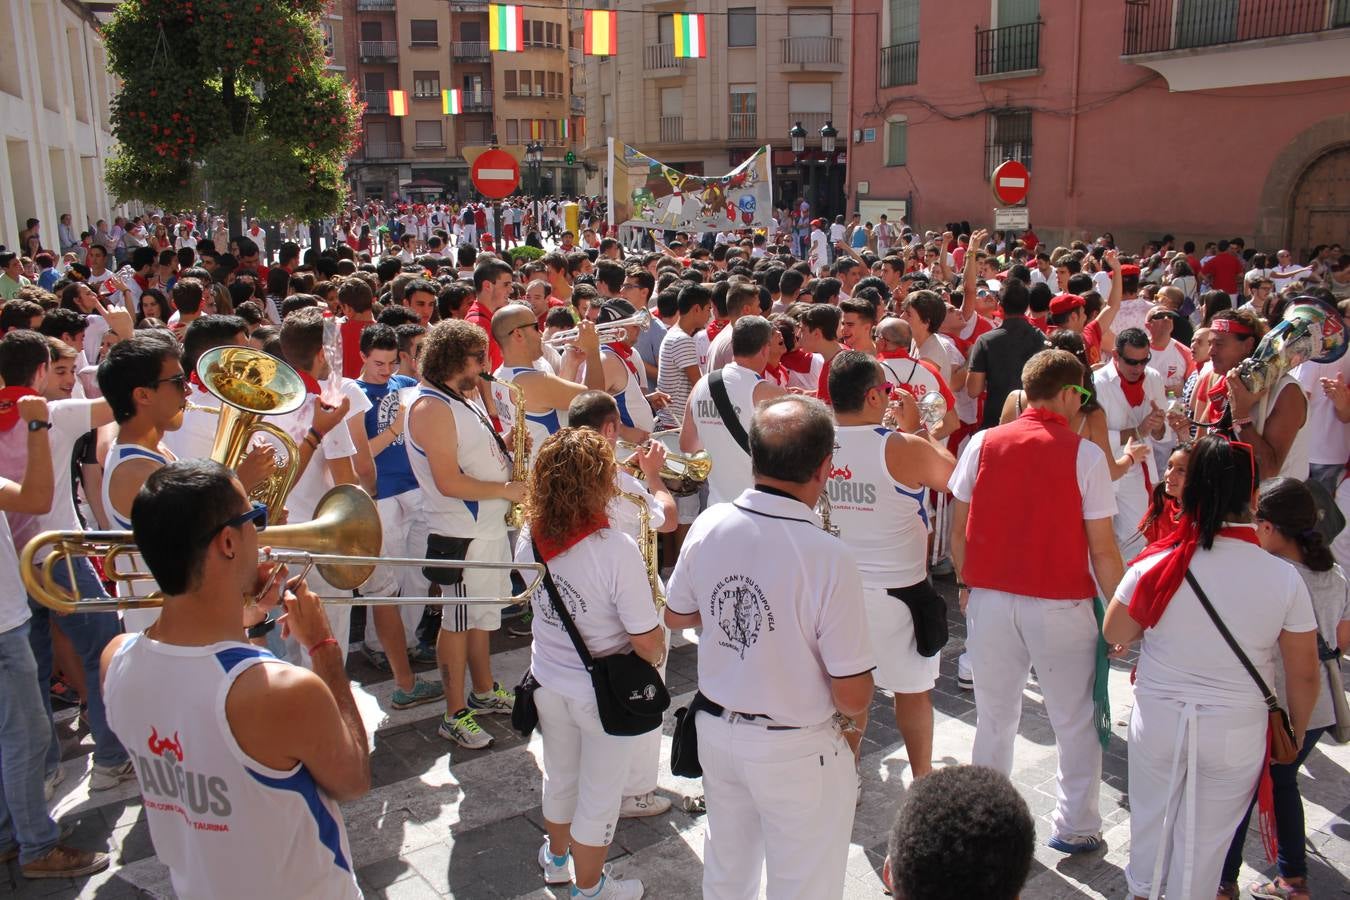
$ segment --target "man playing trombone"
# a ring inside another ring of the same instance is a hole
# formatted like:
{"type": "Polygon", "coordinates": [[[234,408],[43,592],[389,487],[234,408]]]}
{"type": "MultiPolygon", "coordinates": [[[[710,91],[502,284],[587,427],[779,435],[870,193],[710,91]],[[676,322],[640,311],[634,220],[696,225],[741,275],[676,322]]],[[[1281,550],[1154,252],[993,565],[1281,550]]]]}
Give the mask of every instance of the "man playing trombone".
{"type": "MultiPolygon", "coordinates": [[[[602,305],[596,319],[596,326],[602,329],[606,323],[612,323],[611,328],[622,322],[622,333],[602,347],[605,390],[615,398],[620,414],[620,437],[635,442],[642,442],[655,428],[653,405],[664,406],[669,399],[659,391],[651,392],[650,399],[645,390],[645,375],[640,359],[635,357],[633,348],[644,327],[637,319],[638,311],[625,300],[610,300],[602,305]]],[[[589,383],[583,368],[583,379],[589,383]]]]}

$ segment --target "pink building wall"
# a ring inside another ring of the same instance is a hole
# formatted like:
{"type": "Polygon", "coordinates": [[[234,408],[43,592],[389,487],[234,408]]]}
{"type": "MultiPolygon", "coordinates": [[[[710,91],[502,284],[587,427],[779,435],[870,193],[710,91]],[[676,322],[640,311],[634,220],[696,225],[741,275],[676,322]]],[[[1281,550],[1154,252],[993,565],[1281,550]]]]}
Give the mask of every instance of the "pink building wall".
{"type": "MultiPolygon", "coordinates": [[[[879,89],[879,44],[886,43],[884,0],[855,0],[853,82],[849,130],[877,128],[876,142],[849,144],[849,210],[858,209],[858,199],[910,198],[912,226],[940,230],[947,221],[991,222],[994,203],[984,165],[989,108],[1033,107],[1031,184],[1027,205],[1033,227],[1044,240],[1087,239],[1111,230],[1123,247],[1170,231],[1181,240],[1242,236],[1268,247],[1288,240],[1289,199],[1302,170],[1329,149],[1350,143],[1350,77],[1174,92],[1162,74],[1121,60],[1124,0],[1041,0],[1040,74],[979,82],[975,79],[976,29],[991,24],[988,3],[922,4],[917,84],[879,89]],[[885,167],[883,134],[888,115],[908,116],[907,166],[885,167]],[[858,181],[871,182],[868,194],[857,196],[858,181]]],[[[1278,65],[1275,54],[1290,52],[1290,38],[1271,40],[1270,65],[1278,65]]],[[[1347,50],[1346,74],[1350,75],[1350,40],[1335,41],[1347,50]]]]}

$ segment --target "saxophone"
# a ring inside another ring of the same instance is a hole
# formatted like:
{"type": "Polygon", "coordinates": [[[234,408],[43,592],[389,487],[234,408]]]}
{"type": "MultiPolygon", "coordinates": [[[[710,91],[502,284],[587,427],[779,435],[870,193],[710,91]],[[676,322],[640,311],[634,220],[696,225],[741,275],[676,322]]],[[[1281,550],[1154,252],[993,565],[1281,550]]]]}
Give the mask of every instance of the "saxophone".
{"type": "MultiPolygon", "coordinates": [[[[511,395],[513,410],[513,445],[511,481],[525,481],[528,477],[530,461],[524,389],[514,382],[501,380],[487,373],[480,373],[484,380],[503,386],[511,395]]],[[[520,529],[524,521],[524,510],[522,504],[512,503],[505,517],[509,528],[520,529]]]]}
{"type": "Polygon", "coordinates": [[[665,606],[666,600],[660,582],[658,570],[657,533],[651,526],[651,518],[646,499],[640,495],[620,490],[618,496],[637,506],[640,528],[639,545],[646,567],[649,584],[654,603],[658,610],[665,606]]]}

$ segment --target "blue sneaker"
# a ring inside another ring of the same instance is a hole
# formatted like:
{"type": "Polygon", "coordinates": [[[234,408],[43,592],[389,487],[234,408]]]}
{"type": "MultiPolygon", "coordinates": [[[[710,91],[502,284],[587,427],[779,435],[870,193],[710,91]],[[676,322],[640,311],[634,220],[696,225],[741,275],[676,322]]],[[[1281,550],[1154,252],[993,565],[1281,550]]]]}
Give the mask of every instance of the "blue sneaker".
{"type": "Polygon", "coordinates": [[[1106,845],[1103,837],[1099,834],[1071,838],[1067,838],[1052,834],[1047,843],[1049,847],[1063,853],[1070,854],[1078,854],[1096,851],[1106,845]]]}
{"type": "Polygon", "coordinates": [[[414,685],[410,691],[396,689],[391,698],[391,704],[394,709],[405,709],[436,701],[443,697],[443,686],[438,682],[432,682],[414,679],[414,685]]]}

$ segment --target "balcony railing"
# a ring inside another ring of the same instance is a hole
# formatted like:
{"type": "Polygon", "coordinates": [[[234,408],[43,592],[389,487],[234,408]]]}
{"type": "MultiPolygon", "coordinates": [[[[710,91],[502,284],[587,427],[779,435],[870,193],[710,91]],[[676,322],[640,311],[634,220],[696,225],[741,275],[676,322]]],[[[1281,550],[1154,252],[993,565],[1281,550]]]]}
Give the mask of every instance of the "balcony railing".
{"type": "Polygon", "coordinates": [[[569,64],[576,66],[582,65],[584,62],[584,56],[582,50],[576,47],[569,47],[568,52],[569,64]]]}
{"type": "Polygon", "coordinates": [[[464,112],[475,112],[488,111],[493,108],[493,91],[485,89],[477,92],[464,91],[461,93],[463,104],[464,112]]]}
{"type": "Polygon", "coordinates": [[[651,45],[644,47],[644,68],[648,71],[657,71],[681,68],[687,60],[675,56],[675,47],[673,43],[651,45]]]}
{"type": "Polygon", "coordinates": [[[387,91],[366,91],[364,94],[367,114],[387,114],[389,110],[389,100],[387,91]]]}
{"type": "Polygon", "coordinates": [[[362,12],[373,11],[395,11],[395,0],[357,0],[357,10],[362,12]]]}
{"type": "Polygon", "coordinates": [[[359,41],[359,54],[363,61],[387,60],[392,61],[397,59],[398,53],[398,43],[394,41],[359,41]]]}
{"type": "Polygon", "coordinates": [[[757,135],[757,113],[731,113],[729,116],[727,136],[729,140],[754,140],[757,135]]]}
{"type": "Polygon", "coordinates": [[[440,100],[442,96],[440,90],[430,90],[420,91],[414,90],[413,95],[413,100],[440,100]]]}
{"type": "Polygon", "coordinates": [[[1350,26],[1350,3],[1343,0],[1194,0],[1138,0],[1126,4],[1122,54],[1130,55],[1224,45],[1245,41],[1316,33],[1350,26]]]}
{"type": "Polygon", "coordinates": [[[661,116],[660,121],[660,143],[677,143],[683,141],[682,134],[683,116],[661,116]]]}
{"type": "Polygon", "coordinates": [[[537,42],[530,40],[525,40],[522,45],[527,49],[561,50],[565,48],[559,43],[555,42],[541,41],[537,42]]]}
{"type": "Polygon", "coordinates": [[[799,36],[781,38],[782,59],[783,63],[808,65],[819,64],[840,64],[842,60],[841,48],[842,38],[835,36],[799,36]]]}
{"type": "Polygon", "coordinates": [[[976,77],[984,77],[1039,69],[1039,39],[1042,22],[1038,21],[989,29],[976,28],[976,77]]]}
{"type": "Polygon", "coordinates": [[[561,99],[563,95],[561,92],[544,90],[542,87],[536,86],[532,89],[528,88],[524,88],[513,90],[503,90],[503,99],[561,99]]]}
{"type": "Polygon", "coordinates": [[[800,122],[807,133],[807,144],[820,141],[819,132],[826,122],[832,120],[832,114],[824,113],[790,112],[788,118],[788,122],[782,130],[784,132],[795,126],[795,123],[800,122]]]}
{"type": "Polygon", "coordinates": [[[584,95],[574,94],[570,97],[570,109],[573,114],[584,114],[586,110],[586,104],[584,95]]]}
{"type": "Polygon", "coordinates": [[[460,146],[492,146],[493,143],[490,137],[466,137],[459,140],[458,142],[460,146]]]}
{"type": "Polygon", "coordinates": [[[365,160],[386,159],[397,159],[403,156],[403,146],[401,142],[390,142],[386,141],[376,142],[372,141],[365,144],[363,148],[365,160]]]}
{"type": "Polygon", "coordinates": [[[490,57],[489,44],[485,41],[455,41],[452,48],[453,58],[457,61],[488,61],[490,57]]]}
{"type": "Polygon", "coordinates": [[[883,47],[881,53],[881,77],[880,84],[883,88],[917,83],[919,42],[915,41],[883,47]]]}

